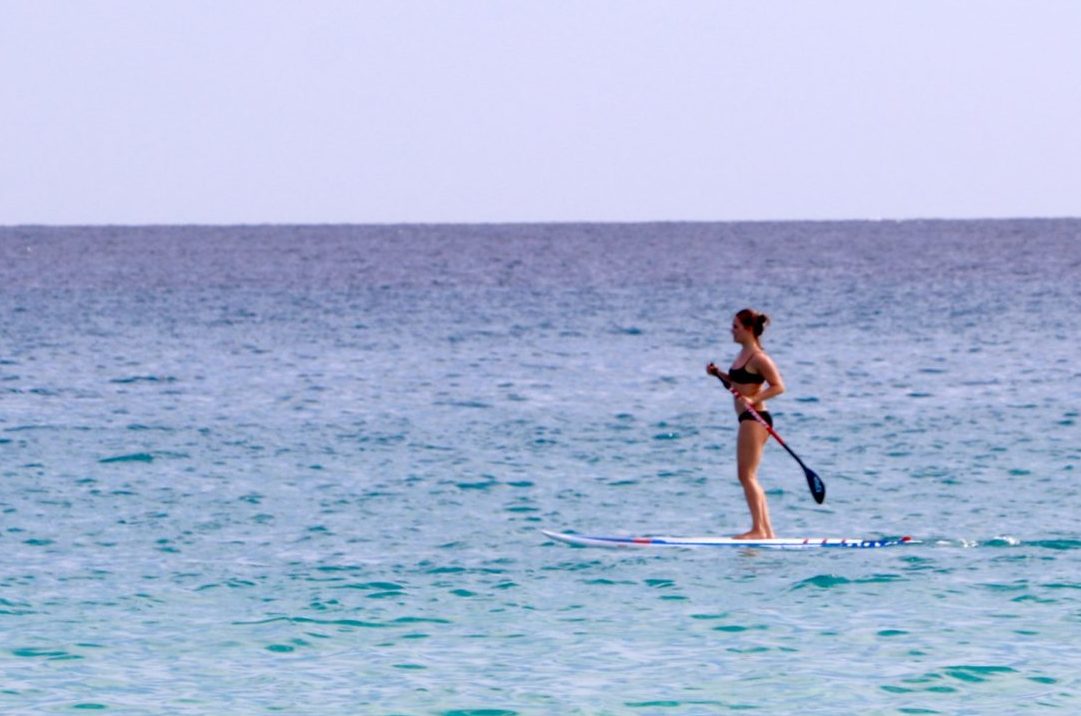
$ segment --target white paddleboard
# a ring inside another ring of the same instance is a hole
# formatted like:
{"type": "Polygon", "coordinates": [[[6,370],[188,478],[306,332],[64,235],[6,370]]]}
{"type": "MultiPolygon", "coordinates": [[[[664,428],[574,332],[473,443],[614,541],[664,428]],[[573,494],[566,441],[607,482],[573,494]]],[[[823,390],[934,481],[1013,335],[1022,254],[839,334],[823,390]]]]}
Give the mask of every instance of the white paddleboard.
{"type": "Polygon", "coordinates": [[[590,536],[541,530],[543,534],[554,540],[575,546],[588,547],[621,548],[678,547],[688,548],[701,547],[730,547],[784,549],[788,550],[822,548],[861,549],[889,547],[915,543],[911,536],[881,539],[838,538],[783,538],[748,540],[725,537],[646,537],[590,536]]]}

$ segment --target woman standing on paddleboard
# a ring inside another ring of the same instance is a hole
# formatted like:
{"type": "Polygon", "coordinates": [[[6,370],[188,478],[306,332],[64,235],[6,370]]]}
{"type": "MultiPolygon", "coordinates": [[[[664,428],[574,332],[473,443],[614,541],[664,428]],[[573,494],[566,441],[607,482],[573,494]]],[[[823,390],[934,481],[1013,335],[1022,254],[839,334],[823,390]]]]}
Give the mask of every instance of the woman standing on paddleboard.
{"type": "Polygon", "coordinates": [[[769,434],[766,428],[757,421],[748,409],[752,408],[772,426],[772,418],[764,402],[786,391],[780,373],[764,350],[760,338],[769,321],[768,316],[748,308],[740,311],[735,315],[731,328],[732,340],[742,346],[728,373],[724,373],[712,362],[707,367],[707,372],[732,386],[741,396],[734,399],[735,411],[738,415],[737,466],[738,477],[745,493],[752,520],[751,530],[735,537],[738,539],[773,539],[775,535],[771,527],[765,493],[757,479],[757,472],[769,434]]]}

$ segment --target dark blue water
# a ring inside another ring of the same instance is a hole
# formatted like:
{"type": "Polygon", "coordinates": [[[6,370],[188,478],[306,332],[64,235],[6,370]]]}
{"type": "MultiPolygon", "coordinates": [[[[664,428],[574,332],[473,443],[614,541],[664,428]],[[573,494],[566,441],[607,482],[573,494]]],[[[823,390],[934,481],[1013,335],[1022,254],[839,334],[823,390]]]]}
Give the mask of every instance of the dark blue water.
{"type": "Polygon", "coordinates": [[[1081,534],[1079,530],[1081,221],[487,226],[0,228],[0,708],[17,714],[104,710],[116,713],[507,714],[693,714],[748,710],[770,713],[976,713],[1078,710],[1077,643],[1081,637],[1081,534]],[[789,392],[771,403],[779,431],[828,484],[826,505],[811,502],[799,467],[777,446],[768,448],[761,474],[780,536],[916,536],[920,545],[866,553],[614,552],[575,549],[545,541],[538,528],[629,534],[735,534],[749,525],[732,458],[735,427],[730,402],[703,365],[732,359],[727,329],[732,312],[749,304],[772,314],[766,344],[785,376],[789,392]]]}

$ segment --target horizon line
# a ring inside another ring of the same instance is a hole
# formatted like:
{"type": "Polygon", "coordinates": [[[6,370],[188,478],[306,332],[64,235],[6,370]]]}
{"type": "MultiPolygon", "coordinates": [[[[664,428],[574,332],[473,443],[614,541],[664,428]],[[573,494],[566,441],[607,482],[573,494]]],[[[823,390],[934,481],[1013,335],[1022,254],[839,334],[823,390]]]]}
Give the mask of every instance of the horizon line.
{"type": "Polygon", "coordinates": [[[669,225],[767,224],[830,224],[853,223],[945,223],[1071,221],[1081,220],[1081,216],[1060,215],[1056,216],[950,217],[789,219],[689,219],[613,220],[585,220],[427,221],[354,221],[210,222],[138,222],[40,223],[36,222],[0,224],[0,229],[25,229],[40,228],[59,229],[82,228],[146,228],[189,227],[213,228],[296,227],[421,227],[450,226],[473,227],[578,225],[633,226],[669,225]]]}

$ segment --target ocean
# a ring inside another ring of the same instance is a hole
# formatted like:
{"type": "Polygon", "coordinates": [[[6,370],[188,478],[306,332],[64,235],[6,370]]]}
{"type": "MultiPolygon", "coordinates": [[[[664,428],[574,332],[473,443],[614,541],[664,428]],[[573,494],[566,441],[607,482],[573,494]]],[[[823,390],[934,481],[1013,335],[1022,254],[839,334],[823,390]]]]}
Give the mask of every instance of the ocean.
{"type": "Polygon", "coordinates": [[[358,714],[436,716],[767,713],[982,714],[1081,711],[1081,429],[1081,220],[790,223],[0,228],[0,712],[19,715],[102,711],[118,714],[358,714]],[[769,404],[779,433],[828,486],[824,505],[812,502],[799,466],[775,443],[768,445],[760,474],[779,537],[912,537],[919,543],[881,550],[608,550],[575,548],[545,539],[540,529],[623,535],[732,535],[750,527],[733,460],[736,423],[729,395],[703,370],[709,360],[727,366],[737,352],[727,330],[734,312],[749,305],[772,316],[763,341],[785,378],[787,393],[769,404]]]}

